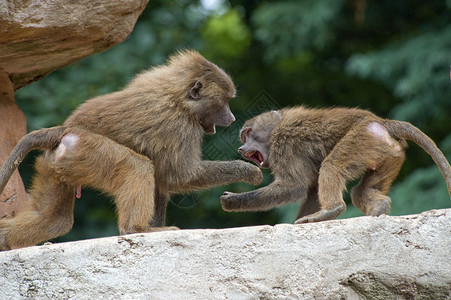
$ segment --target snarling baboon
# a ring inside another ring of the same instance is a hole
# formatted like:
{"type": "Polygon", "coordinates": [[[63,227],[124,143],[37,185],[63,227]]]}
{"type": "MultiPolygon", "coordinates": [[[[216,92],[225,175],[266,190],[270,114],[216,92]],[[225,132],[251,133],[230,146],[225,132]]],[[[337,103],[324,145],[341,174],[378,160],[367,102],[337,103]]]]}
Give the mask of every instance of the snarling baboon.
{"type": "Polygon", "coordinates": [[[375,216],[388,213],[391,201],[387,194],[404,161],[405,155],[404,150],[406,143],[405,139],[413,141],[424,149],[434,160],[442,172],[451,196],[451,171],[449,163],[433,141],[417,128],[406,122],[383,119],[366,110],[341,108],[323,109],[309,109],[302,106],[263,113],[245,122],[240,134],[243,145],[238,149],[244,158],[253,161],[262,168],[271,168],[275,181],[267,186],[256,190],[240,194],[225,192],[221,198],[222,207],[228,211],[244,211],[265,210],[291,202],[297,201],[301,203],[296,223],[314,222],[334,219],[346,209],[342,194],[347,181],[362,177],[358,185],[351,190],[352,203],[366,215],[375,216]]]}

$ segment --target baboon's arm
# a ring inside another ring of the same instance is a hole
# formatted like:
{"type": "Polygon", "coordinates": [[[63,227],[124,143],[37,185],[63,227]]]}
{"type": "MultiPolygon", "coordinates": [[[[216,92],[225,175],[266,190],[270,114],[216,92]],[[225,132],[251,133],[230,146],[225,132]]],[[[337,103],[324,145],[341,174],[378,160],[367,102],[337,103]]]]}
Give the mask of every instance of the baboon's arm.
{"type": "Polygon", "coordinates": [[[260,184],[263,178],[261,171],[259,168],[251,164],[240,160],[230,161],[205,161],[200,162],[195,175],[188,180],[187,184],[192,189],[203,189],[212,186],[223,185],[235,182],[246,182],[255,185],[260,184]]]}
{"type": "Polygon", "coordinates": [[[300,201],[302,206],[306,199],[307,194],[305,189],[301,187],[292,187],[283,185],[279,183],[273,183],[265,187],[256,190],[243,193],[237,193],[225,192],[221,197],[221,203],[224,210],[229,211],[245,211],[266,210],[291,202],[300,201]]]}

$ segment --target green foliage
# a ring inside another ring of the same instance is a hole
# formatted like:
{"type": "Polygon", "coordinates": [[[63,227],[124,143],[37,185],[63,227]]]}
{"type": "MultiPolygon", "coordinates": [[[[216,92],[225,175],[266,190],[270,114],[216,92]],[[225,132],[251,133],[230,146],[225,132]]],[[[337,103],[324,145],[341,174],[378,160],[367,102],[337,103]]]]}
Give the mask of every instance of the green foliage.
{"type": "MultiPolygon", "coordinates": [[[[355,1],[333,0],[271,1],[223,1],[218,11],[205,9],[198,1],[180,0],[150,1],[128,39],[114,48],[76,62],[17,92],[16,100],[27,116],[29,130],[60,124],[79,104],[92,97],[120,89],[137,73],[150,66],[162,63],[168,55],[180,49],[191,48],[200,51],[231,74],[238,88],[238,97],[229,103],[238,121],[228,128],[218,128],[217,135],[206,137],[203,149],[205,159],[240,159],[237,150],[239,144],[238,131],[245,119],[260,111],[301,104],[315,107],[332,106],[348,106],[369,109],[383,117],[390,117],[410,121],[438,142],[447,157],[451,159],[451,138],[449,123],[451,116],[450,85],[449,76],[451,45],[451,8],[447,1],[355,1]]],[[[242,183],[235,184],[186,195],[174,195],[168,207],[167,224],[187,228],[216,228],[262,224],[293,223],[299,206],[295,203],[261,213],[231,213],[222,211],[218,200],[224,190],[238,192],[251,190],[255,187],[242,183]]],[[[406,162],[390,194],[393,198],[391,214],[406,214],[450,206],[443,178],[430,158],[415,144],[408,149],[406,162]]],[[[117,234],[113,204],[110,199],[94,191],[84,189],[80,200],[76,204],[74,229],[60,240],[70,240],[117,234]]],[[[32,154],[21,166],[21,173],[28,184],[32,171],[32,154]]],[[[349,194],[345,193],[349,209],[340,217],[352,217],[362,214],[349,202],[349,194]]],[[[271,175],[266,171],[263,186],[273,181],[271,175]]]]}
{"type": "Polygon", "coordinates": [[[448,191],[442,175],[435,165],[427,168],[417,169],[404,180],[396,185],[392,190],[390,194],[392,201],[391,210],[390,214],[395,215],[401,215],[419,213],[425,210],[425,206],[438,209],[450,207],[448,191]]]}
{"type": "Polygon", "coordinates": [[[419,126],[426,124],[427,120],[432,118],[445,121],[449,118],[451,110],[451,104],[449,92],[450,85],[449,70],[450,64],[449,55],[451,47],[451,25],[439,30],[431,30],[403,40],[397,40],[388,44],[385,48],[366,54],[358,54],[351,56],[347,65],[348,71],[364,78],[373,77],[383,82],[393,90],[394,95],[405,100],[394,108],[392,114],[393,118],[418,122],[419,126]],[[433,48],[433,55],[430,54],[433,48]]]}
{"type": "Polygon", "coordinates": [[[202,36],[205,41],[207,46],[205,50],[206,54],[211,56],[218,55],[224,58],[228,58],[232,59],[242,55],[244,51],[246,51],[250,44],[250,31],[241,18],[238,11],[231,8],[228,12],[222,15],[212,15],[207,21],[202,31],[202,36]]]}
{"type": "Polygon", "coordinates": [[[284,1],[277,3],[270,2],[264,3],[253,13],[252,19],[256,28],[254,36],[266,46],[269,47],[266,51],[265,56],[270,61],[276,58],[285,57],[302,51],[307,48],[312,48],[321,50],[329,46],[334,38],[334,27],[336,24],[337,18],[345,1],[341,0],[329,0],[317,1],[310,0],[306,1],[284,1]]]}

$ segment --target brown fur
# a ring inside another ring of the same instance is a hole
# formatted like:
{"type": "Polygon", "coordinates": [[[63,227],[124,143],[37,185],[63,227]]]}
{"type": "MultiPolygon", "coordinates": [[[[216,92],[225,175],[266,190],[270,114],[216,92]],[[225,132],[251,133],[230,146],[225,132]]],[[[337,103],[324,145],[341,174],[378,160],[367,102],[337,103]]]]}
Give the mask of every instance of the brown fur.
{"type": "Polygon", "coordinates": [[[231,79],[225,72],[194,51],[187,51],[171,57],[167,65],[156,67],[137,75],[124,90],[91,99],[80,106],[66,121],[63,126],[34,131],[23,138],[15,148],[0,172],[0,193],[14,169],[30,149],[47,149],[45,154],[38,158],[36,165],[36,174],[30,192],[33,203],[33,209],[18,215],[14,218],[0,221],[0,249],[8,249],[32,245],[64,234],[72,228],[74,195],[79,192],[81,186],[91,186],[113,196],[117,207],[119,229],[121,234],[164,229],[166,206],[171,193],[184,193],[192,190],[239,181],[259,184],[263,176],[258,168],[244,161],[205,161],[201,159],[201,145],[204,133],[215,133],[215,125],[227,126],[235,120],[228,106],[228,99],[235,96],[235,88],[231,79]]]}
{"type": "Polygon", "coordinates": [[[314,222],[335,218],[345,210],[345,204],[341,196],[347,181],[363,176],[358,185],[352,189],[351,195],[354,205],[367,215],[376,216],[388,213],[390,206],[390,198],[386,196],[393,181],[397,175],[405,158],[404,149],[406,145],[405,139],[413,141],[422,147],[434,160],[439,167],[445,179],[451,197],[451,171],[449,163],[433,141],[418,129],[409,123],[379,118],[366,110],[341,108],[323,109],[308,109],[302,106],[262,114],[246,122],[240,132],[244,145],[238,150],[244,157],[254,161],[262,167],[270,167],[275,178],[272,184],[254,191],[238,194],[227,192],[220,199],[225,210],[232,211],[264,210],[290,202],[301,201],[301,206],[295,223],[314,222]]]}

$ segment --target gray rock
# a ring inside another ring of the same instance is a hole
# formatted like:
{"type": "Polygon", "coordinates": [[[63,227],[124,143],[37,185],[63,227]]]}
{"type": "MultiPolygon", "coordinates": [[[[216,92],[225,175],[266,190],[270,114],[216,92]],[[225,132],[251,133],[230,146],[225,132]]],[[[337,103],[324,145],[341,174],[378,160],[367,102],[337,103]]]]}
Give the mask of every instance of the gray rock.
{"type": "Polygon", "coordinates": [[[376,217],[363,217],[299,225],[286,224],[216,230],[184,230],[122,236],[26,248],[0,253],[0,299],[231,299],[451,299],[451,209],[428,211],[419,215],[397,217],[386,216],[376,217]]]}

